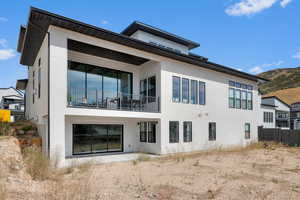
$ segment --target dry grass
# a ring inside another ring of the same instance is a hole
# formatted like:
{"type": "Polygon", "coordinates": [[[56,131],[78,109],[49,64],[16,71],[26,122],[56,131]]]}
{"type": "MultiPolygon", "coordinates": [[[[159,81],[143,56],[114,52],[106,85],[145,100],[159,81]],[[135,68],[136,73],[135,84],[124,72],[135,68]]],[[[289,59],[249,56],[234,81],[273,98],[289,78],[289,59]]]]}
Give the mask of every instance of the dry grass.
{"type": "Polygon", "coordinates": [[[5,200],[7,198],[7,194],[6,185],[4,183],[0,182],[0,200],[5,200]]]}
{"type": "Polygon", "coordinates": [[[137,159],[132,161],[133,165],[136,165],[141,162],[145,162],[150,160],[151,159],[149,155],[143,154],[139,154],[137,159]]]}
{"type": "Polygon", "coordinates": [[[52,170],[49,159],[44,155],[42,153],[40,148],[33,146],[32,147],[28,147],[23,150],[24,160],[25,163],[27,168],[27,171],[31,176],[33,180],[45,180],[50,178],[52,174],[52,170]]]}
{"type": "Polygon", "coordinates": [[[7,136],[11,135],[12,132],[11,127],[9,124],[10,123],[3,122],[2,123],[0,119],[0,136],[7,136]]]}
{"type": "Polygon", "coordinates": [[[288,104],[297,103],[295,102],[300,102],[300,87],[295,87],[297,88],[292,88],[280,90],[273,92],[269,93],[266,95],[263,96],[265,97],[275,96],[277,97],[283,101],[288,104]]]}

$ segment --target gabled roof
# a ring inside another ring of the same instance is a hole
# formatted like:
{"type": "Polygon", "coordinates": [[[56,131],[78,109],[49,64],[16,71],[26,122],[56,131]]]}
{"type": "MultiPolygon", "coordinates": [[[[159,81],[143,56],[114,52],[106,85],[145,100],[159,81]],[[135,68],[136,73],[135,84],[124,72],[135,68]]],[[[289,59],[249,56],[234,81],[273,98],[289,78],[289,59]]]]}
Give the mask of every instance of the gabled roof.
{"type": "Polygon", "coordinates": [[[122,34],[120,34],[97,27],[78,21],[55,14],[36,8],[31,7],[28,21],[25,34],[20,34],[23,39],[19,39],[19,41],[25,41],[20,46],[21,58],[20,63],[28,66],[32,66],[37,55],[41,45],[50,25],[56,26],[87,35],[123,45],[133,48],[169,58],[201,67],[235,76],[254,81],[262,80],[269,81],[254,75],[243,72],[224,66],[211,62],[209,62],[204,59],[198,58],[194,56],[182,54],[141,41],[122,34]]]}
{"type": "Polygon", "coordinates": [[[139,30],[155,35],[172,41],[183,45],[189,47],[187,48],[192,49],[200,46],[201,45],[197,43],[181,37],[152,26],[138,21],[134,21],[133,23],[129,25],[126,29],[121,32],[121,34],[125,35],[130,36],[134,33],[139,30]]]}

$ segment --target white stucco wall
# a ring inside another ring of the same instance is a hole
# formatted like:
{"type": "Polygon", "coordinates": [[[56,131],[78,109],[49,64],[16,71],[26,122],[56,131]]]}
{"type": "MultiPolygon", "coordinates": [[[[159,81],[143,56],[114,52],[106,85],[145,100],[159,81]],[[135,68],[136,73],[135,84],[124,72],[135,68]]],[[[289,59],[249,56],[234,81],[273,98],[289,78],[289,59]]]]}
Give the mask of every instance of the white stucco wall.
{"type": "MultiPolygon", "coordinates": [[[[74,122],[91,123],[121,123],[125,125],[124,136],[124,147],[127,152],[134,151],[141,151],[160,154],[198,150],[216,147],[225,147],[231,145],[244,145],[249,142],[257,140],[257,127],[259,124],[259,110],[260,102],[258,98],[257,86],[255,82],[247,80],[188,64],[121,45],[52,26],[49,27],[50,36],[50,130],[50,155],[59,159],[63,163],[66,157],[70,156],[70,152],[72,141],[70,137],[72,132],[70,128],[74,122]],[[156,78],[157,88],[156,92],[161,100],[161,113],[151,113],[90,109],[71,108],[67,107],[67,59],[105,67],[119,69],[123,71],[131,71],[134,75],[134,93],[139,93],[139,80],[156,74],[156,78]],[[67,50],[67,39],[71,39],[106,48],[146,58],[152,61],[139,66],[135,66],[113,61],[109,62],[107,59],[99,58],[67,50]],[[206,105],[197,105],[178,103],[172,103],[172,78],[173,74],[182,78],[187,78],[202,81],[206,83],[206,105]],[[228,101],[228,80],[238,81],[244,83],[254,85],[253,96],[253,110],[230,109],[228,101]],[[138,121],[155,121],[159,121],[157,128],[157,144],[139,143],[139,136],[138,121]],[[180,142],[177,144],[169,144],[169,121],[180,121],[180,142]],[[190,143],[183,143],[183,121],[192,121],[193,125],[193,141],[190,143]],[[208,122],[216,122],[217,126],[216,141],[208,141],[208,122]],[[244,128],[245,123],[251,123],[251,140],[244,140],[245,135],[244,128]]],[[[28,112],[33,116],[37,114],[37,109],[30,105],[28,112]]],[[[47,110],[47,105],[45,101],[44,103],[41,110],[47,110]]],[[[32,87],[29,80],[28,88],[32,87]]],[[[40,49],[48,49],[44,47],[40,49]]]]}

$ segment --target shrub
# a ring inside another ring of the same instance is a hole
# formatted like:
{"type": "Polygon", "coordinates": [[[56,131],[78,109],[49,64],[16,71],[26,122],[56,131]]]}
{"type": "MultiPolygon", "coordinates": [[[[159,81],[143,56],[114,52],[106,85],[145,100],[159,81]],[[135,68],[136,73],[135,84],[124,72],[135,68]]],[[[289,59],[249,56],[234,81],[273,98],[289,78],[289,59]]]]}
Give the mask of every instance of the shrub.
{"type": "Polygon", "coordinates": [[[32,130],[34,130],[34,127],[32,125],[29,125],[22,127],[21,131],[22,130],[25,132],[32,130]]]}
{"type": "Polygon", "coordinates": [[[11,127],[10,127],[9,123],[4,122],[0,122],[0,136],[6,136],[10,135],[11,131],[11,127]]]}
{"type": "Polygon", "coordinates": [[[44,180],[50,177],[52,173],[51,172],[51,167],[49,159],[45,156],[42,153],[40,148],[33,146],[32,147],[28,147],[23,150],[24,158],[24,160],[27,166],[27,171],[31,176],[33,179],[34,180],[44,180]]]}

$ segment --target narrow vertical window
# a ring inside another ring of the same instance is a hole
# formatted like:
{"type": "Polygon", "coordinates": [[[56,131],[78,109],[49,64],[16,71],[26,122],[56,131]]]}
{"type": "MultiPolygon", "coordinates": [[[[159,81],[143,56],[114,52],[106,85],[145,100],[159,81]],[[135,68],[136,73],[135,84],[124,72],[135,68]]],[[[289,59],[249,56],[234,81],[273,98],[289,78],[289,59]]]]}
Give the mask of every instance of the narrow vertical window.
{"type": "Polygon", "coordinates": [[[179,122],[177,121],[170,121],[169,124],[169,143],[178,143],[179,141],[179,122]]]}
{"type": "Polygon", "coordinates": [[[216,139],[216,123],[214,122],[210,122],[209,125],[209,141],[215,141],[216,139]]]}
{"type": "Polygon", "coordinates": [[[192,142],[192,122],[183,122],[183,135],[184,133],[183,137],[184,135],[183,139],[184,137],[184,142],[192,142]]]}
{"type": "Polygon", "coordinates": [[[185,103],[189,103],[189,79],[183,78],[182,81],[182,102],[185,103]]]}
{"type": "Polygon", "coordinates": [[[180,89],[181,87],[180,82],[180,78],[175,76],[173,76],[173,102],[180,102],[180,94],[181,96],[180,89]]]}
{"type": "Polygon", "coordinates": [[[140,122],[140,142],[147,142],[147,122],[140,122]]]}
{"type": "Polygon", "coordinates": [[[146,95],[147,97],[147,79],[143,79],[145,80],[141,80],[140,83],[140,95],[145,97],[146,95]]]}
{"type": "Polygon", "coordinates": [[[241,90],[237,89],[235,91],[235,100],[236,108],[239,109],[241,108],[241,90]]]}
{"type": "Polygon", "coordinates": [[[148,122],[148,143],[156,143],[156,123],[154,122],[148,122]]]}
{"type": "Polygon", "coordinates": [[[205,105],[206,103],[206,89],[205,82],[203,82],[199,81],[199,104],[201,105],[205,105]]]}
{"type": "Polygon", "coordinates": [[[191,100],[190,100],[192,104],[197,104],[198,94],[198,82],[195,80],[191,80],[191,100]]]}
{"type": "Polygon", "coordinates": [[[156,92],[156,78],[157,77],[153,76],[149,78],[148,79],[148,102],[155,102],[156,92]]]}
{"type": "Polygon", "coordinates": [[[250,123],[245,123],[245,139],[250,139],[250,123]]]}
{"type": "Polygon", "coordinates": [[[252,110],[253,106],[252,96],[253,96],[252,92],[248,92],[247,95],[247,108],[248,110],[252,110]]]}
{"type": "Polygon", "coordinates": [[[231,108],[235,108],[235,89],[233,88],[229,88],[229,107],[231,108]]]}
{"type": "Polygon", "coordinates": [[[242,109],[247,109],[247,92],[246,91],[242,91],[242,109]]]}
{"type": "Polygon", "coordinates": [[[35,71],[33,71],[33,82],[32,87],[33,85],[32,99],[34,105],[35,102],[35,71]]]}
{"type": "Polygon", "coordinates": [[[40,98],[41,94],[41,68],[39,68],[38,71],[38,98],[40,98]]]}

